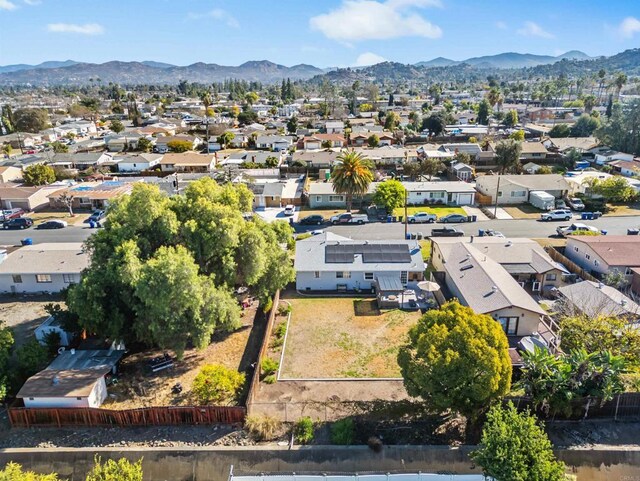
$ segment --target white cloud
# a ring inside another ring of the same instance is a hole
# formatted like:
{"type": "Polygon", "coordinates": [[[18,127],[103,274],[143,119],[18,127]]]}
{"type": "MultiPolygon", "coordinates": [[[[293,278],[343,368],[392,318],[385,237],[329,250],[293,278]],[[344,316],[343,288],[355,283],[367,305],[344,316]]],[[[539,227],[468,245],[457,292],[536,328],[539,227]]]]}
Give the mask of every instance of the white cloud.
{"type": "Polygon", "coordinates": [[[358,56],[355,63],[355,66],[368,66],[373,65],[387,61],[387,59],[377,54],[371,52],[367,52],[358,56]]]}
{"type": "Polygon", "coordinates": [[[205,13],[200,14],[196,13],[189,13],[189,18],[197,20],[198,19],[209,18],[217,20],[226,23],[227,26],[234,28],[239,28],[240,26],[238,20],[226,11],[222,9],[217,8],[205,13]]]}
{"type": "Polygon", "coordinates": [[[527,21],[522,28],[517,30],[518,34],[529,37],[537,37],[549,39],[555,38],[555,35],[552,34],[543,29],[543,28],[534,22],[530,21],[527,21]]]}
{"type": "Polygon", "coordinates": [[[76,24],[57,23],[53,24],[48,24],[46,29],[50,32],[59,33],[75,33],[85,35],[100,35],[104,33],[104,28],[102,25],[94,23],[84,24],[76,24]]]}
{"type": "Polygon", "coordinates": [[[507,29],[507,25],[505,22],[501,21],[497,21],[495,24],[495,25],[498,29],[505,30],[507,29]]]}
{"type": "Polygon", "coordinates": [[[34,6],[39,5],[42,3],[41,0],[23,0],[25,4],[29,5],[30,6],[34,6]]]}
{"type": "Polygon", "coordinates": [[[342,4],[336,9],[329,12],[312,17],[309,22],[312,29],[319,31],[331,39],[346,42],[377,39],[375,40],[414,36],[429,38],[438,38],[442,36],[441,28],[425,19],[413,10],[441,4],[437,0],[388,0],[384,2],[373,0],[343,0],[342,4]]]}
{"type": "Polygon", "coordinates": [[[640,20],[634,17],[628,17],[623,20],[618,28],[618,31],[621,36],[625,38],[632,38],[636,33],[640,33],[640,20]]]}
{"type": "Polygon", "coordinates": [[[0,0],[0,10],[14,10],[18,7],[15,4],[8,0],[0,0]]]}

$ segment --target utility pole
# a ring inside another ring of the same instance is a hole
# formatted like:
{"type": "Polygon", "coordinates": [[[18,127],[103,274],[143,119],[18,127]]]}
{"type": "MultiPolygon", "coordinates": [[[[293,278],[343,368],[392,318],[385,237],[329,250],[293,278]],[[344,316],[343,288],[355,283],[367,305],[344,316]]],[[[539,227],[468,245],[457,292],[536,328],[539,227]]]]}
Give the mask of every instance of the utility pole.
{"type": "Polygon", "coordinates": [[[498,205],[498,199],[500,190],[499,189],[500,185],[500,181],[501,177],[499,173],[498,176],[496,192],[496,197],[494,209],[494,218],[496,217],[498,205]]]}
{"type": "Polygon", "coordinates": [[[406,188],[405,187],[404,210],[404,227],[405,239],[407,238],[408,232],[408,211],[407,206],[408,196],[408,192],[406,188]]]}

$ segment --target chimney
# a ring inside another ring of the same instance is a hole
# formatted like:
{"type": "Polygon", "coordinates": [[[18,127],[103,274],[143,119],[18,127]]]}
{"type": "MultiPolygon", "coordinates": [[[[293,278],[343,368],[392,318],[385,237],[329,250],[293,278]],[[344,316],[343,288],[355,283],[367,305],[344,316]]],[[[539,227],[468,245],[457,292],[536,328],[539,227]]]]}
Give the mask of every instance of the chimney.
{"type": "Polygon", "coordinates": [[[492,293],[494,293],[498,291],[498,287],[495,285],[493,285],[491,289],[492,289],[492,293]]]}
{"type": "Polygon", "coordinates": [[[600,289],[601,289],[605,286],[604,285],[602,282],[598,282],[597,288],[600,289]]]}
{"type": "Polygon", "coordinates": [[[58,375],[54,375],[53,379],[52,380],[52,384],[54,385],[58,385],[60,381],[59,377],[58,375]]]}
{"type": "Polygon", "coordinates": [[[70,350],[70,355],[75,355],[75,351],[76,352],[74,348],[73,348],[71,349],[70,350]]]}

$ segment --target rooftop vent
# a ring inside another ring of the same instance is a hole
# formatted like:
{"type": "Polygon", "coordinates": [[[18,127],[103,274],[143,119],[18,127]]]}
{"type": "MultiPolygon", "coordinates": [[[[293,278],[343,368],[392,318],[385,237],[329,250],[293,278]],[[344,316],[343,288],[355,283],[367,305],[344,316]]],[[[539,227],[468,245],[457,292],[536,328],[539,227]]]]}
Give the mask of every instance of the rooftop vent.
{"type": "Polygon", "coordinates": [[[52,380],[52,384],[54,385],[58,385],[60,381],[60,379],[58,375],[55,375],[52,380]]]}

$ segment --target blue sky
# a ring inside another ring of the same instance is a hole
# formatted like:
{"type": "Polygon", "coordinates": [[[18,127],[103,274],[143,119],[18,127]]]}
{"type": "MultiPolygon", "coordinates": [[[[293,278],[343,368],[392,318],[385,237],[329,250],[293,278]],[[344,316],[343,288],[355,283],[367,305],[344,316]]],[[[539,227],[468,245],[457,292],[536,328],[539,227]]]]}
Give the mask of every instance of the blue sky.
{"type": "Polygon", "coordinates": [[[412,63],[441,56],[457,60],[509,51],[555,55],[578,48],[590,55],[610,55],[626,49],[640,46],[640,0],[297,0],[0,0],[0,65],[70,59],[97,63],[113,60],[153,60],[185,65],[199,61],[227,65],[237,65],[248,60],[266,59],[286,65],[307,63],[322,67],[370,64],[384,59],[412,63]]]}

